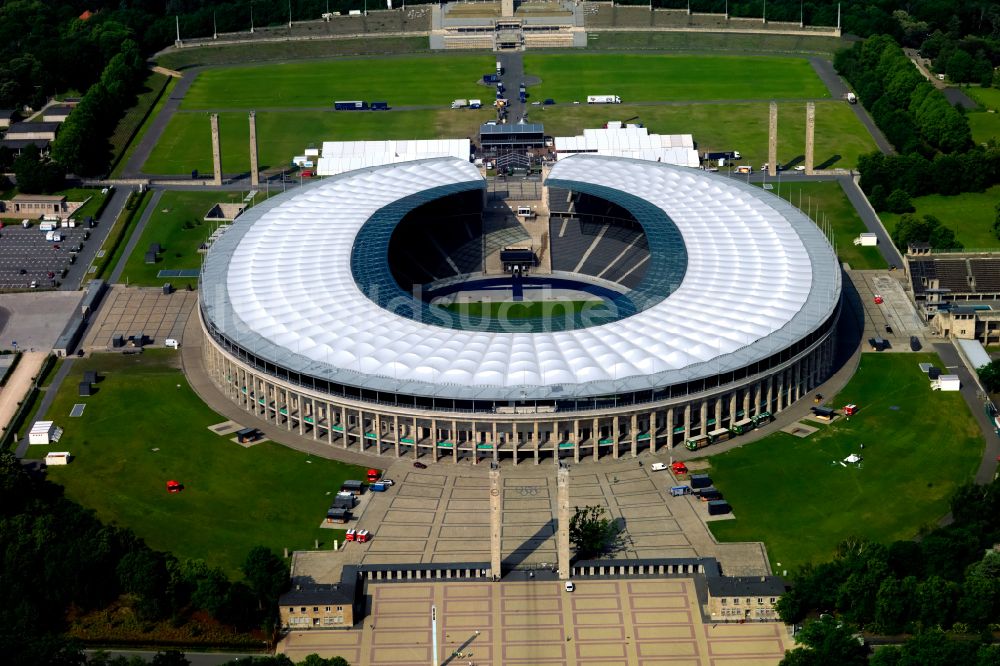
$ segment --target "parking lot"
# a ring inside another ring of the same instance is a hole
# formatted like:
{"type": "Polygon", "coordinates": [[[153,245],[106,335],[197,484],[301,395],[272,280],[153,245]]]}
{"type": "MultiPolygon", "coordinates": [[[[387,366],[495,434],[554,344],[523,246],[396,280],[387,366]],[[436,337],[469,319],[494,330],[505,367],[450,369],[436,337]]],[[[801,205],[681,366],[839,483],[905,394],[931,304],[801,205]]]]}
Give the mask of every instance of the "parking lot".
{"type": "Polygon", "coordinates": [[[71,264],[75,262],[75,256],[89,237],[89,229],[82,226],[60,228],[56,230],[60,236],[59,242],[46,240],[46,233],[40,230],[38,221],[32,221],[30,228],[22,228],[19,224],[4,226],[0,233],[0,290],[39,289],[51,289],[57,287],[71,264]]]}

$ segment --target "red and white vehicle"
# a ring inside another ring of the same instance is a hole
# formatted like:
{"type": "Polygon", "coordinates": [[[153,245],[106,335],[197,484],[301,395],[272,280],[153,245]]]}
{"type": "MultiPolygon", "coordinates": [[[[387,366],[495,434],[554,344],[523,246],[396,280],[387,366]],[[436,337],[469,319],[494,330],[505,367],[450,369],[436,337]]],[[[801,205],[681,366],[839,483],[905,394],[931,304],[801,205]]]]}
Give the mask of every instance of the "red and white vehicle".
{"type": "Polygon", "coordinates": [[[356,529],[349,529],[346,533],[345,540],[349,542],[356,540],[356,529]]]}
{"type": "Polygon", "coordinates": [[[370,541],[371,536],[368,530],[362,530],[357,530],[354,540],[358,542],[363,543],[370,541]]]}

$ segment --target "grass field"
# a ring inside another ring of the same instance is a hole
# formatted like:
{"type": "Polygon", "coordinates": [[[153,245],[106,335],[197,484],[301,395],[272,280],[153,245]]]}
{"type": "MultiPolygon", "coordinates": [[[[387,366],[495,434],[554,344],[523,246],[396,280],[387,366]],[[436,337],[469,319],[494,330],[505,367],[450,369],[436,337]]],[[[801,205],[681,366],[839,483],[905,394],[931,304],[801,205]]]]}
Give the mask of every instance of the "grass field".
{"type": "Polygon", "coordinates": [[[753,444],[711,458],[713,481],[733,507],[736,520],[708,523],[719,541],[763,540],[773,566],[778,571],[829,558],[840,541],[853,535],[885,542],[914,537],[922,526],[933,524],[947,512],[951,493],[975,474],[983,449],[982,437],[960,394],[932,392],[917,362],[942,363],[934,354],[863,354],[859,370],[846,388],[828,402],[836,408],[854,402],[862,408],[858,416],[819,427],[819,431],[803,439],[779,432],[753,444]],[[851,453],[860,453],[864,459],[862,469],[837,463],[851,453]]]}
{"type": "Polygon", "coordinates": [[[603,307],[604,302],[599,299],[580,301],[531,301],[515,302],[493,301],[452,303],[444,306],[448,310],[475,317],[488,317],[492,319],[518,319],[559,317],[582,312],[586,309],[603,307]]]}
{"type": "MultiPolygon", "coordinates": [[[[1000,201],[1000,185],[992,187],[981,193],[971,192],[953,196],[931,195],[914,198],[912,202],[918,215],[930,214],[936,216],[944,225],[953,229],[958,239],[968,249],[991,249],[1000,248],[1000,242],[994,234],[991,227],[996,217],[995,205],[1000,201]]],[[[890,234],[895,227],[900,215],[885,212],[879,214],[890,234]]]]}
{"type": "Polygon", "coordinates": [[[490,98],[493,93],[493,89],[481,84],[482,74],[494,71],[495,61],[491,55],[450,55],[446,57],[403,57],[360,61],[349,59],[210,69],[199,74],[182,102],[182,109],[251,109],[265,107],[311,107],[332,108],[334,100],[388,100],[392,106],[415,105],[445,105],[457,98],[490,98]]]}
{"type": "Polygon", "coordinates": [[[582,54],[550,55],[525,55],[524,64],[526,75],[539,77],[542,83],[527,90],[533,99],[554,98],[557,102],[585,101],[588,94],[618,94],[625,102],[672,101],[749,100],[784,98],[829,98],[829,92],[805,58],[715,56],[711,57],[697,56],[608,55],[582,54]]]}
{"type": "MultiPolygon", "coordinates": [[[[480,124],[493,117],[489,108],[479,111],[442,109],[380,113],[321,112],[317,111],[257,112],[257,131],[262,169],[285,165],[311,143],[336,140],[417,139],[476,136],[480,124]]],[[[585,127],[599,127],[609,120],[637,117],[654,133],[693,133],[701,150],[739,149],[747,162],[757,166],[767,159],[768,104],[760,102],[735,104],[643,105],[557,105],[549,107],[532,107],[530,120],[544,123],[547,134],[555,136],[579,134],[585,127]]],[[[206,113],[176,113],[142,170],[150,174],[185,174],[196,168],[203,174],[212,170],[209,121],[206,113]]],[[[816,126],[816,164],[842,168],[854,168],[860,155],[876,149],[873,141],[846,104],[831,101],[817,103],[816,126]]],[[[220,113],[223,168],[226,173],[242,173],[249,170],[248,125],[246,113],[220,113]]],[[[779,106],[779,159],[788,165],[804,159],[805,108],[803,103],[790,103],[779,106]]]]}
{"type": "Polygon", "coordinates": [[[969,87],[963,89],[968,95],[985,108],[1000,111],[1000,89],[992,88],[969,87]]]}
{"type": "MultiPolygon", "coordinates": [[[[200,244],[205,241],[218,225],[203,220],[206,213],[216,203],[242,203],[245,192],[166,191],[160,199],[156,210],[152,212],[149,221],[125,266],[120,279],[134,285],[160,286],[166,282],[171,282],[179,288],[184,279],[170,278],[157,278],[158,271],[166,269],[196,269],[200,267],[202,258],[198,251],[200,244]],[[154,242],[162,246],[163,252],[155,264],[148,265],[144,262],[146,249],[154,242]]],[[[261,191],[256,199],[258,203],[266,198],[261,191]]]]}
{"type": "MultiPolygon", "coordinates": [[[[211,411],[190,389],[178,366],[178,352],[157,349],[138,356],[102,354],[76,361],[48,413],[66,431],[59,443],[50,448],[71,451],[75,458],[68,467],[50,468],[49,479],[64,486],[69,497],[92,509],[103,520],[131,528],[153,548],[169,551],[182,558],[201,558],[235,576],[247,551],[260,543],[275,550],[312,548],[315,538],[327,547],[343,534],[318,527],[343,479],[360,477],[362,469],[307,455],[269,442],[246,449],[209,431],[207,427],[225,420],[211,411]],[[94,397],[78,398],[76,387],[86,369],[96,369],[103,378],[94,397]],[[180,494],[167,494],[165,481],[178,480],[186,487],[180,494]],[[67,415],[77,401],[87,404],[83,417],[70,419],[67,415]]],[[[44,455],[47,447],[33,446],[29,455],[44,455]]]]}
{"type": "Polygon", "coordinates": [[[887,268],[886,263],[877,247],[854,246],[852,240],[867,229],[838,182],[833,181],[798,183],[782,183],[779,193],[777,184],[772,181],[774,188],[771,192],[787,200],[808,214],[811,210],[813,220],[829,222],[833,230],[837,252],[841,261],[849,263],[853,269],[861,270],[887,268]]]}
{"type": "Polygon", "coordinates": [[[967,117],[972,133],[973,141],[978,144],[984,144],[992,138],[996,138],[1000,139],[1000,113],[996,112],[968,112],[967,117]]]}
{"type": "MultiPolygon", "coordinates": [[[[479,125],[494,116],[489,109],[479,111],[442,109],[399,112],[364,113],[307,111],[295,112],[258,112],[256,118],[259,155],[263,169],[289,165],[293,156],[301,155],[306,145],[338,140],[421,139],[472,136],[478,133],[479,125]]],[[[204,173],[212,173],[209,117],[203,113],[180,113],[173,117],[143,168],[146,174],[186,174],[195,168],[204,173]]],[[[244,173],[249,171],[249,132],[247,115],[243,113],[220,113],[220,128],[224,173],[244,173]]]]}
{"type": "Polygon", "coordinates": [[[78,219],[82,219],[88,216],[94,216],[100,208],[105,200],[110,195],[102,194],[101,189],[87,188],[70,188],[57,193],[67,197],[67,201],[87,201],[87,203],[75,212],[73,216],[78,219]]]}

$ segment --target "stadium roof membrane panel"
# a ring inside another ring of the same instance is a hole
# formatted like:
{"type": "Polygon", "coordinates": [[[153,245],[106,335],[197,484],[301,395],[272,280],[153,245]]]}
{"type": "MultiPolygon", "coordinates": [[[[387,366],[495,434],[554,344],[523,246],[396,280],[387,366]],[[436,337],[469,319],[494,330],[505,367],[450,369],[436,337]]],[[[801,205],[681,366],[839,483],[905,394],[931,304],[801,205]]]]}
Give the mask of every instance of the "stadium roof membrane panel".
{"type": "Polygon", "coordinates": [[[840,295],[840,269],[830,245],[812,221],[788,203],[740,181],[682,167],[611,157],[576,155],[553,166],[549,183],[564,188],[606,192],[617,190],[661,209],[679,230],[687,253],[687,270],[680,285],[666,298],[633,316],[589,328],[550,332],[464,331],[413,319],[403,302],[400,315],[378,305],[355,282],[350,266],[356,237],[370,218],[397,202],[428,190],[459,191],[486,187],[477,169],[465,160],[441,158],[363,169],[328,178],[276,197],[247,211],[213,246],[202,271],[202,310],[212,326],[239,346],[292,371],[374,390],[465,399],[545,399],[614,394],[689,381],[744,367],[788,347],[821,326],[836,309],[840,295]]]}

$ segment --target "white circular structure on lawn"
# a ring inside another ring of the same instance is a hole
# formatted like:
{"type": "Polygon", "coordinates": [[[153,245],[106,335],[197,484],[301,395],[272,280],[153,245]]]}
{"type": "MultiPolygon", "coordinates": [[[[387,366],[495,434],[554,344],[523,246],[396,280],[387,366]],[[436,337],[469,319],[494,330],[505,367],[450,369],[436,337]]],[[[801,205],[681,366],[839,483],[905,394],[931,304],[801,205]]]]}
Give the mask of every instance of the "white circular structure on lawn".
{"type": "Polygon", "coordinates": [[[250,411],[314,437],[348,445],[416,453],[427,448],[459,458],[459,452],[489,451],[498,457],[509,451],[594,453],[625,442],[632,451],[722,429],[759,413],[778,411],[825,378],[832,362],[832,334],[840,310],[840,266],[826,238],[806,216],[786,202],[746,183],[691,169],[623,158],[577,155],[558,162],[547,175],[547,185],[605,199],[628,210],[643,227],[651,254],[646,274],[615,317],[551,327],[542,322],[464,324],[400,290],[389,271],[388,241],[399,220],[418,206],[453,194],[485,191],[486,184],[476,166],[453,158],[424,160],[348,172],[276,197],[245,212],[209,251],[201,276],[201,314],[211,342],[205,355],[214,378],[250,411]],[[526,439],[521,425],[532,427],[526,439]]]}

